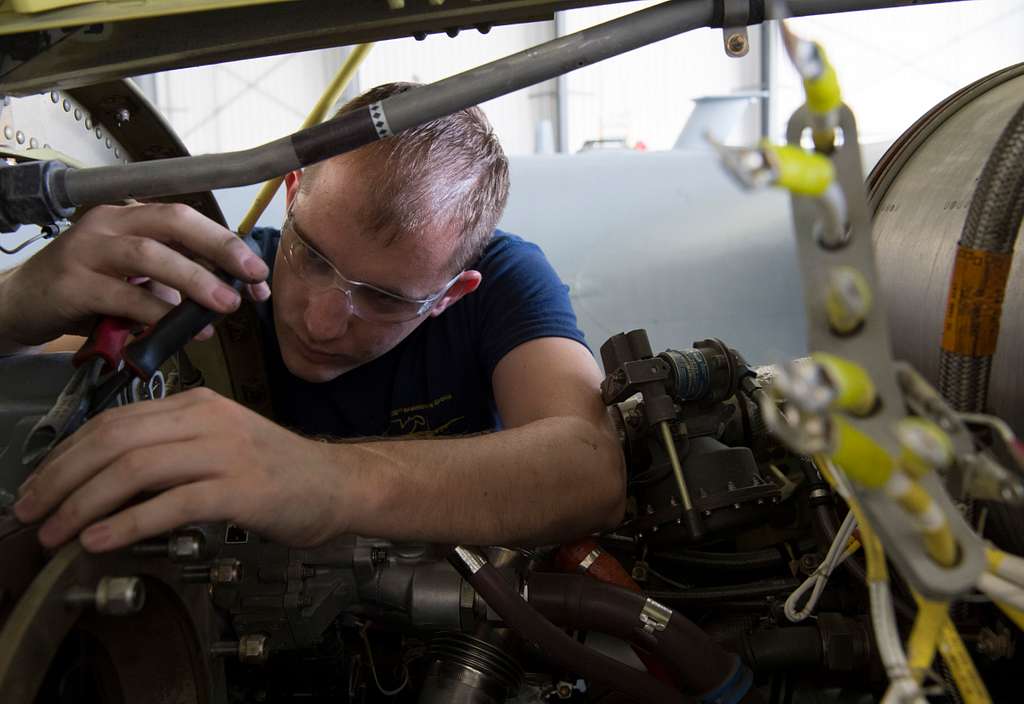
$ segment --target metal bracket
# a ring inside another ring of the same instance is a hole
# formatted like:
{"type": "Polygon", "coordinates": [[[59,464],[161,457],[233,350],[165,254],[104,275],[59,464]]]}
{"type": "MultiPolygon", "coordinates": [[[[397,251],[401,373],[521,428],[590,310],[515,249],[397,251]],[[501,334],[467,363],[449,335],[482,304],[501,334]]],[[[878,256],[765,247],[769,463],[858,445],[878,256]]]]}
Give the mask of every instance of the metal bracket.
{"type": "MultiPolygon", "coordinates": [[[[850,235],[841,248],[829,249],[819,246],[815,238],[815,224],[821,217],[815,199],[798,195],[791,196],[799,266],[803,279],[808,326],[808,345],[811,350],[829,352],[861,364],[876,384],[880,408],[870,416],[852,420],[860,430],[875,440],[892,456],[899,456],[900,446],[894,432],[894,425],[905,416],[905,397],[897,381],[897,369],[893,361],[884,305],[872,306],[858,335],[835,336],[828,323],[824,293],[828,285],[827,278],[832,268],[841,264],[853,266],[865,276],[874,292],[879,289],[856,125],[853,113],[844,104],[839,112],[839,128],[843,130],[844,142],[833,155],[837,181],[844,194],[847,204],[850,235]]],[[[985,568],[984,543],[965,521],[948,496],[939,477],[933,474],[921,480],[924,487],[947,519],[960,550],[960,561],[951,568],[941,567],[927,556],[921,545],[920,536],[908,514],[896,508],[885,493],[854,486],[853,490],[886,548],[886,552],[912,587],[929,599],[952,599],[970,591],[985,568]]],[[[811,125],[812,116],[805,105],[792,115],[787,132],[788,144],[799,146],[805,130],[811,125]]]]}
{"type": "Polygon", "coordinates": [[[740,58],[748,54],[749,48],[749,41],[747,26],[750,20],[750,0],[723,0],[723,18],[722,22],[724,47],[727,55],[733,58],[740,58]]]}

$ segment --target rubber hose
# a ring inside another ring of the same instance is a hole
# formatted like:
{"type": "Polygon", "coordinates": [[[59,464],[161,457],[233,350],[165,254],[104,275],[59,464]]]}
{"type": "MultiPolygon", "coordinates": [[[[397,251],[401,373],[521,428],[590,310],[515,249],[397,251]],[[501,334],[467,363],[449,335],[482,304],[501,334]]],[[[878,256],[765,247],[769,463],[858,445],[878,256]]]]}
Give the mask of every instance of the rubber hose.
{"type": "Polygon", "coordinates": [[[585,647],[549,621],[528,604],[511,587],[496,568],[474,553],[472,565],[454,551],[448,555],[449,562],[465,577],[470,584],[507,625],[528,642],[534,644],[552,662],[591,681],[599,683],[634,698],[638,702],[692,702],[693,700],[675,691],[648,675],[611,658],[585,647]]]}
{"type": "Polygon", "coordinates": [[[791,578],[779,578],[760,581],[752,584],[735,585],[712,587],[703,587],[677,591],[646,591],[647,596],[660,602],[693,605],[710,602],[728,601],[771,596],[781,593],[790,592],[799,586],[799,581],[791,578]]]}
{"type": "Polygon", "coordinates": [[[678,550],[670,553],[666,552],[655,552],[648,555],[651,562],[658,560],[695,568],[729,571],[742,571],[775,568],[785,565],[787,560],[778,549],[772,548],[762,550],[731,553],[690,550],[678,550]]]}
{"type": "Polygon", "coordinates": [[[741,655],[752,668],[760,672],[799,668],[805,669],[823,665],[824,655],[821,635],[817,626],[799,626],[757,632],[745,635],[739,640],[742,650],[741,655]]]}
{"type": "MultiPolygon", "coordinates": [[[[528,580],[528,600],[539,612],[560,626],[580,630],[593,630],[625,639],[650,648],[665,661],[686,693],[698,696],[717,690],[734,675],[736,656],[726,651],[690,620],[673,611],[663,631],[645,632],[640,617],[647,602],[646,597],[633,591],[577,575],[534,573],[528,580]]],[[[751,688],[740,702],[758,702],[761,697],[751,688]]]]}
{"type": "MultiPolygon", "coordinates": [[[[637,593],[642,591],[639,585],[614,556],[607,552],[592,538],[586,538],[569,545],[562,546],[555,555],[555,565],[561,570],[568,573],[581,573],[604,583],[613,584],[637,593]]],[[[667,685],[675,687],[676,683],[671,674],[666,668],[662,661],[645,650],[634,645],[634,652],[647,669],[650,674],[667,685]]]]}
{"type": "Polygon", "coordinates": [[[939,392],[959,411],[982,412],[986,403],[991,366],[999,331],[999,319],[1014,246],[1024,215],[1024,105],[1013,116],[1000,136],[980,175],[958,244],[956,261],[947,299],[939,366],[939,392]]]}

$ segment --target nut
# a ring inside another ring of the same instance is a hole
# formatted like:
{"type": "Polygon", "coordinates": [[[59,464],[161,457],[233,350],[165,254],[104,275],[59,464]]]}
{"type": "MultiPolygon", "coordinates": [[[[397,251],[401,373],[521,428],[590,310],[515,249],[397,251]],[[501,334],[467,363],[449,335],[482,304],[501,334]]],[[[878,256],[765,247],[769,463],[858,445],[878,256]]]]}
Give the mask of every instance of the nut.
{"type": "Polygon", "coordinates": [[[136,613],[142,609],[145,601],[145,588],[142,580],[137,577],[104,577],[99,582],[95,591],[94,602],[95,607],[99,613],[111,615],[120,615],[132,613],[136,613]]]}
{"type": "Polygon", "coordinates": [[[241,564],[239,560],[232,558],[225,558],[216,561],[210,568],[210,581],[215,584],[232,584],[241,581],[241,564]]]}
{"type": "Polygon", "coordinates": [[[201,555],[202,543],[198,537],[193,535],[176,535],[171,538],[168,543],[168,556],[173,560],[178,561],[196,559],[201,555]]]}
{"type": "Polygon", "coordinates": [[[248,634],[242,636],[239,642],[238,649],[238,653],[240,661],[247,664],[261,664],[266,662],[269,652],[268,636],[260,634],[248,634]]]}

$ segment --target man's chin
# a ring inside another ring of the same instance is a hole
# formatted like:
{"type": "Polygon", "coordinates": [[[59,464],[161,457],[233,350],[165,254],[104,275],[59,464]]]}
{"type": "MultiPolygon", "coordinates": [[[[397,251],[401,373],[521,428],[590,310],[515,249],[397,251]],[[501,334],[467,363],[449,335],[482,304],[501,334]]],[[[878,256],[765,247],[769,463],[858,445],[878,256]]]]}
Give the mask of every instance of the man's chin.
{"type": "Polygon", "coordinates": [[[291,374],[305,381],[312,383],[321,383],[328,382],[359,366],[359,363],[348,363],[343,359],[317,360],[310,359],[295,351],[282,349],[282,357],[285,365],[291,374]]]}

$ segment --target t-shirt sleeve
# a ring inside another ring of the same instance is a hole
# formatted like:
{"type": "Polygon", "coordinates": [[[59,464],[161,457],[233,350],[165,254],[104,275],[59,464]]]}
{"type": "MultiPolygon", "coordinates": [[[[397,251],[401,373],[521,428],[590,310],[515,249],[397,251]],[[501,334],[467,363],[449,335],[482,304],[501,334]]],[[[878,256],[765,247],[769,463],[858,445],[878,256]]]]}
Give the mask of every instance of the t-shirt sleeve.
{"type": "Polygon", "coordinates": [[[478,319],[480,362],[489,379],[499,361],[514,348],[531,340],[544,337],[563,337],[586,344],[570,302],[568,287],[563,283],[538,246],[510,235],[500,235],[500,242],[489,250],[480,262],[483,279],[479,290],[475,293],[478,319]]]}

